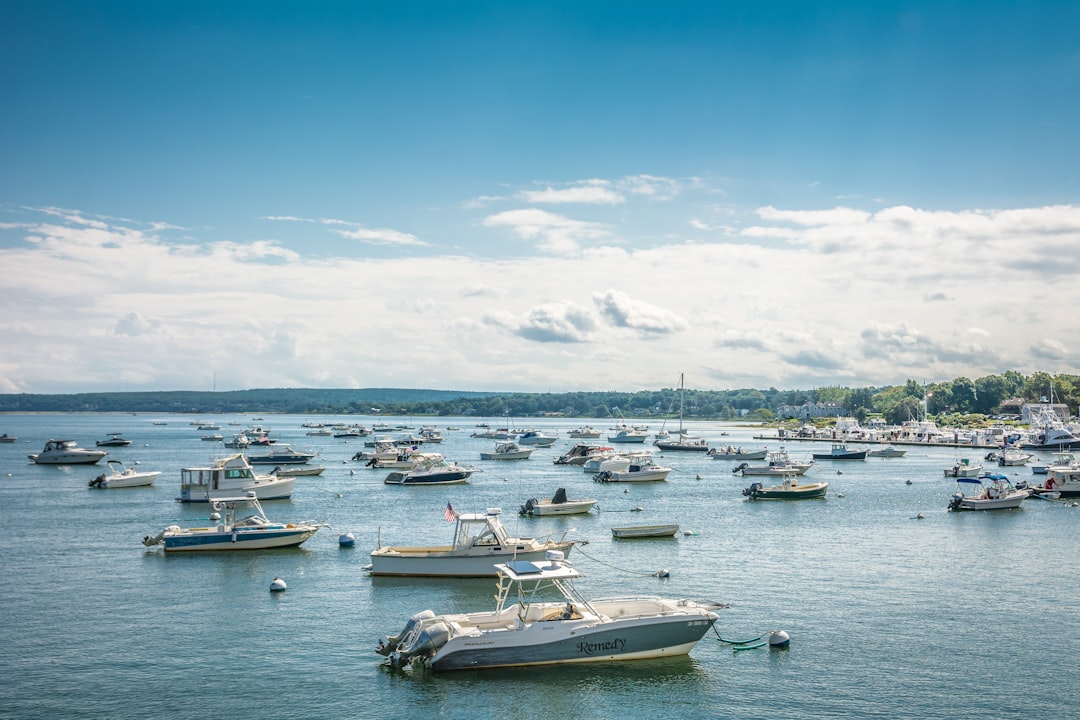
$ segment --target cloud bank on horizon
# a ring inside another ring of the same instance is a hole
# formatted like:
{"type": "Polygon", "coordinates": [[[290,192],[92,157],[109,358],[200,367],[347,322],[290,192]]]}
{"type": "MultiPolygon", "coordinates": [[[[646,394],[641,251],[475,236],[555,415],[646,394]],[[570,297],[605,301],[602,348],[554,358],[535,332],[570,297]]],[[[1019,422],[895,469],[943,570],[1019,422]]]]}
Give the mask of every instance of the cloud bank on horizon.
{"type": "Polygon", "coordinates": [[[1010,370],[1079,373],[1080,141],[1074,131],[1080,95],[1064,92],[1080,69],[1070,28],[1080,22],[1080,7],[961,1],[940,9],[902,1],[840,7],[800,3],[677,3],[669,7],[598,3],[447,6],[422,3],[428,14],[374,4],[311,9],[239,3],[211,16],[195,5],[161,3],[132,14],[122,3],[93,9],[60,0],[64,14],[29,5],[0,7],[0,63],[15,70],[0,80],[9,106],[0,118],[5,147],[0,165],[0,393],[280,387],[413,387],[534,392],[672,387],[684,372],[687,385],[701,388],[875,386],[984,376],[1010,370]]]}

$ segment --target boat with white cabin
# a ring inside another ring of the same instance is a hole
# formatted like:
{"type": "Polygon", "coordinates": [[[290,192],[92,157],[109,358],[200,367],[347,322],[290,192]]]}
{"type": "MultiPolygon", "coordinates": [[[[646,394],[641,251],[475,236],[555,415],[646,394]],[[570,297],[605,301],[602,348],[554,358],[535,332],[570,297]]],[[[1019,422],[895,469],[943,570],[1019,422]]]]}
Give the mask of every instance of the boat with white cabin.
{"type": "Polygon", "coordinates": [[[179,502],[205,502],[222,497],[243,497],[253,492],[258,500],[284,499],[292,496],[296,478],[271,474],[257,475],[243,454],[235,454],[214,460],[212,465],[204,467],[182,468],[179,502]]]}
{"type": "Polygon", "coordinates": [[[449,502],[443,516],[455,522],[452,544],[446,545],[404,546],[381,546],[370,554],[371,564],[363,568],[372,576],[465,577],[492,577],[496,575],[495,564],[516,560],[542,560],[548,550],[557,550],[569,553],[576,542],[566,539],[567,529],[557,541],[549,537],[543,539],[512,537],[500,520],[501,509],[492,507],[481,513],[456,513],[449,502]]]}
{"type": "Polygon", "coordinates": [[[601,431],[588,425],[584,425],[573,429],[568,432],[568,437],[576,439],[599,439],[601,435],[601,431]]]}
{"type": "Polygon", "coordinates": [[[384,484],[395,485],[407,485],[428,486],[458,484],[464,484],[472,474],[473,470],[448,461],[440,453],[423,453],[417,455],[417,462],[411,469],[394,471],[388,474],[384,480],[384,484]]]}
{"type": "Polygon", "coordinates": [[[523,448],[515,442],[511,440],[505,440],[496,443],[492,451],[480,453],[480,460],[524,460],[529,458],[534,450],[534,448],[523,448]]]}
{"type": "Polygon", "coordinates": [[[829,486],[829,482],[815,482],[801,483],[795,473],[784,474],[782,484],[775,486],[764,486],[759,482],[754,482],[748,487],[743,489],[742,494],[751,500],[789,500],[821,498],[825,497],[829,486]]]}
{"type": "Polygon", "coordinates": [[[248,461],[253,465],[261,464],[266,465],[306,464],[315,457],[317,453],[293,449],[289,444],[276,444],[268,445],[266,452],[248,454],[248,461]]]}
{"type": "Polygon", "coordinates": [[[541,430],[530,429],[522,432],[517,438],[517,443],[522,446],[549,447],[558,439],[558,435],[553,435],[541,430]]]}
{"type": "Polygon", "coordinates": [[[107,455],[107,451],[80,448],[75,440],[61,440],[49,439],[40,453],[28,455],[29,459],[37,464],[69,465],[80,464],[95,464],[107,455]]]}

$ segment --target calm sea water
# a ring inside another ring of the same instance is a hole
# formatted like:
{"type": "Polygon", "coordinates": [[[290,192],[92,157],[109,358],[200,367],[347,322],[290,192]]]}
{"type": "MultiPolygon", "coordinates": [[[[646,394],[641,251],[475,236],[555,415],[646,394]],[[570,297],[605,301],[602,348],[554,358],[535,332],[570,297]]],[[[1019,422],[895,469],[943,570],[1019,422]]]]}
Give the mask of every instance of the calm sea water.
{"type": "MultiPolygon", "coordinates": [[[[668,482],[626,486],[597,484],[578,467],[554,466],[551,461],[574,442],[565,436],[573,421],[528,423],[560,431],[561,440],[522,463],[480,462],[494,441],[469,438],[475,418],[438,419],[447,440],[437,449],[451,459],[483,468],[468,485],[433,488],[385,486],[385,473],[349,460],[362,443],[305,436],[301,422],[333,418],[267,416],[261,422],[280,440],[320,452],[323,476],[299,479],[293,499],[264,503],[272,520],[317,519],[332,523],[300,548],[253,553],[166,556],[139,541],[169,524],[197,525],[208,509],[176,503],[181,467],[202,465],[226,450],[201,439],[189,416],[73,415],[0,415],[0,431],[20,437],[16,444],[0,444],[0,718],[382,717],[499,718],[987,718],[1076,717],[1075,669],[1080,663],[1080,557],[1075,546],[1080,507],[1032,499],[1019,511],[953,514],[944,509],[955,485],[941,473],[961,456],[981,457],[984,452],[918,447],[899,459],[817,463],[808,476],[832,483],[827,500],[782,503],[746,502],[740,492],[751,481],[731,475],[732,462],[670,452],[663,461],[675,469],[668,482]],[[793,638],[789,650],[734,651],[710,633],[688,657],[660,661],[438,675],[387,670],[372,648],[419,610],[479,610],[491,607],[494,580],[371,579],[361,570],[376,545],[448,543],[452,528],[441,516],[448,499],[461,512],[501,506],[507,526],[521,536],[560,532],[589,542],[569,556],[588,576],[578,584],[586,595],[655,594],[729,602],[716,628],[724,638],[745,639],[782,628],[793,638]],[[99,491],[86,485],[102,468],[35,466],[26,459],[51,437],[73,438],[86,448],[115,431],[135,442],[109,455],[163,473],[152,488],[99,491]],[[526,498],[548,496],[563,486],[571,497],[598,497],[602,513],[564,518],[519,518],[515,511],[526,498]],[[611,525],[673,521],[692,533],[668,540],[613,541],[611,525]],[[357,547],[342,550],[336,539],[344,531],[356,534],[357,547]],[[275,575],[288,581],[286,593],[268,592],[275,575]],[[649,574],[668,569],[666,580],[649,574]]],[[[712,441],[754,446],[752,428],[698,422],[691,427],[712,441]]],[[[226,435],[252,417],[214,417],[226,435]]],[[[811,452],[812,445],[788,445],[793,456],[811,452]]],[[[1013,477],[1030,480],[1029,468],[1012,468],[1013,477]]]]}

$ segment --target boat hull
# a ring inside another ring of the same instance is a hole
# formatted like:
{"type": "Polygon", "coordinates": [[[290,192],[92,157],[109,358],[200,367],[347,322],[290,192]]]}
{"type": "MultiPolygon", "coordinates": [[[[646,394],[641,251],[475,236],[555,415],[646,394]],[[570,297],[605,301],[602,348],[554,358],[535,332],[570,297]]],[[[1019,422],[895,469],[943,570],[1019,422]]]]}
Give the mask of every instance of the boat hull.
{"type": "Polygon", "coordinates": [[[239,488],[228,488],[210,491],[204,486],[182,487],[178,501],[197,503],[209,502],[212,497],[216,499],[225,496],[253,492],[258,500],[263,501],[268,500],[285,499],[291,497],[295,484],[294,478],[286,476],[243,486],[239,488]]]}
{"type": "Polygon", "coordinates": [[[678,524],[667,524],[663,525],[615,527],[611,528],[613,537],[625,539],[640,538],[673,537],[677,532],[679,528],[678,524]]]}
{"type": "Polygon", "coordinates": [[[525,631],[504,633],[501,638],[490,632],[474,637],[453,638],[431,658],[431,668],[436,671],[451,671],[526,666],[624,661],[687,655],[715,621],[703,615],[672,617],[617,619],[598,625],[551,623],[535,623],[525,631]]]}
{"type": "Polygon", "coordinates": [[[766,459],[767,450],[761,450],[761,451],[741,453],[732,453],[720,452],[710,453],[711,457],[716,460],[758,461],[766,459]]]}
{"type": "Polygon", "coordinates": [[[115,475],[108,475],[100,476],[91,482],[91,487],[104,489],[141,487],[150,486],[161,474],[160,470],[159,471],[149,472],[115,475]]]}
{"type": "Polygon", "coordinates": [[[827,494],[828,484],[823,483],[818,486],[804,486],[797,489],[763,488],[749,493],[748,497],[753,500],[791,500],[825,498],[827,494]]]}
{"type": "Polygon", "coordinates": [[[1006,497],[989,499],[955,497],[950,505],[950,510],[959,511],[982,511],[1012,509],[1021,507],[1022,501],[1030,496],[1026,493],[1016,493],[1006,497]]]}
{"type": "Polygon", "coordinates": [[[285,526],[278,529],[238,529],[234,532],[198,531],[188,531],[166,536],[163,540],[165,552],[224,551],[257,550],[297,546],[315,534],[317,527],[292,528],[285,526]]]}
{"type": "Polygon", "coordinates": [[[496,546],[470,548],[466,553],[454,554],[449,549],[443,550],[436,548],[383,547],[371,553],[371,565],[367,572],[374,576],[439,577],[496,577],[495,564],[516,560],[542,561],[549,550],[559,550],[568,555],[575,544],[571,541],[556,542],[552,541],[537,549],[529,550],[522,546],[496,546]]]}
{"type": "Polygon", "coordinates": [[[524,514],[532,516],[547,516],[581,514],[588,513],[598,501],[594,499],[576,501],[570,500],[563,503],[552,503],[549,501],[541,501],[532,505],[524,514]]]}
{"type": "Polygon", "coordinates": [[[83,453],[57,453],[30,455],[30,459],[37,464],[60,465],[91,465],[97,463],[108,454],[103,451],[94,451],[88,450],[83,453]]]}

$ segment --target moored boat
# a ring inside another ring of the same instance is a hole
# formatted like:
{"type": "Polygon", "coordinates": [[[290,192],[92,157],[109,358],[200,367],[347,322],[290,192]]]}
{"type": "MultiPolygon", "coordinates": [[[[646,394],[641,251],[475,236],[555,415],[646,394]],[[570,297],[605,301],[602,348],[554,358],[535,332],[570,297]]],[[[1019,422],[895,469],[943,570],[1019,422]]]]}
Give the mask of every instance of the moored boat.
{"type": "Polygon", "coordinates": [[[120,433],[111,433],[107,439],[96,441],[96,446],[101,447],[124,447],[132,445],[132,441],[128,439],[122,438],[120,433]]]}
{"type": "Polygon", "coordinates": [[[542,560],[548,550],[558,550],[568,553],[575,543],[566,539],[567,530],[559,540],[511,537],[499,518],[501,509],[489,508],[485,513],[457,513],[448,502],[443,517],[456,524],[451,545],[423,546],[382,546],[371,553],[371,564],[363,569],[375,576],[478,577],[491,577],[496,575],[495,564],[515,560],[542,560]]]}
{"type": "Polygon", "coordinates": [[[1014,487],[1007,477],[1002,475],[989,475],[979,478],[957,477],[957,491],[951,498],[947,508],[951,511],[1016,509],[1021,506],[1022,501],[1031,496],[1031,490],[1014,487]],[[964,485],[977,486],[972,495],[966,495],[963,489],[964,485]]]}
{"type": "Polygon", "coordinates": [[[740,447],[736,447],[729,445],[723,448],[716,448],[708,450],[708,455],[717,460],[756,461],[765,459],[768,452],[767,449],[755,450],[744,450],[740,447]]]}
{"type": "Polygon", "coordinates": [[[897,449],[891,445],[889,445],[883,448],[878,448],[872,449],[867,452],[867,457],[872,457],[893,458],[902,457],[906,454],[906,450],[897,449]]]}
{"type": "Polygon", "coordinates": [[[777,486],[764,486],[759,482],[753,483],[742,491],[743,495],[752,500],[790,500],[822,498],[826,496],[829,484],[825,482],[800,483],[797,474],[790,473],[783,476],[783,482],[777,486]]]}
{"type": "Polygon", "coordinates": [[[649,482],[666,480],[673,469],[652,463],[646,464],[632,464],[624,469],[602,470],[594,476],[593,481],[607,483],[649,482]]]}
{"type": "Polygon", "coordinates": [[[551,499],[540,499],[532,498],[528,500],[521,506],[519,514],[531,516],[543,516],[558,515],[581,514],[589,512],[596,503],[597,499],[582,499],[572,500],[568,499],[564,488],[558,488],[551,499]]]}
{"type": "Polygon", "coordinates": [[[419,485],[428,486],[466,483],[474,470],[447,461],[440,453],[430,454],[422,454],[421,458],[413,468],[406,470],[401,470],[390,472],[384,480],[384,484],[399,485],[419,485]]]}
{"type": "Polygon", "coordinates": [[[588,425],[584,425],[571,430],[567,433],[570,438],[583,439],[599,439],[601,432],[598,430],[588,425]]]}
{"type": "Polygon", "coordinates": [[[161,471],[138,471],[134,468],[126,467],[120,460],[107,460],[110,473],[103,473],[88,481],[88,486],[92,488],[104,489],[113,488],[123,488],[149,486],[161,475],[161,471]]]}
{"type": "Polygon", "coordinates": [[[867,449],[855,450],[848,448],[846,444],[842,443],[834,443],[829,452],[816,452],[812,453],[813,459],[818,460],[822,459],[839,460],[864,460],[867,455],[867,449]]]}
{"type": "Polygon", "coordinates": [[[269,475],[257,475],[243,454],[235,454],[215,460],[211,466],[205,467],[185,468],[181,469],[181,484],[180,495],[177,499],[181,502],[205,502],[222,497],[242,497],[253,492],[258,500],[280,499],[291,497],[296,480],[292,477],[269,475]]]}
{"type": "Polygon", "coordinates": [[[534,448],[523,448],[513,441],[508,440],[495,443],[493,451],[480,453],[481,460],[521,460],[528,459],[534,450],[534,448]]]}
{"type": "Polygon", "coordinates": [[[142,541],[148,548],[163,543],[165,552],[229,550],[254,550],[287,547],[301,544],[317,532],[319,525],[311,521],[292,523],[281,523],[269,521],[253,492],[242,496],[216,498],[211,507],[222,516],[216,525],[204,527],[182,528],[176,525],[169,526],[156,536],[145,536],[142,541]],[[238,517],[242,512],[251,512],[243,517],[238,517]]]}
{"type": "Polygon", "coordinates": [[[376,649],[395,668],[418,664],[439,671],[632,660],[687,655],[718,618],[715,606],[686,599],[651,597],[606,598],[588,601],[573,585],[583,575],[556,551],[549,553],[543,562],[516,560],[496,566],[499,579],[494,611],[436,614],[428,609],[413,616],[400,634],[387,637],[376,649]],[[551,601],[552,592],[562,597],[551,601]]]}
{"type": "Polygon", "coordinates": [[[667,524],[636,525],[632,526],[612,527],[611,531],[614,538],[627,539],[641,538],[674,537],[678,531],[679,525],[675,523],[667,524]]]}
{"type": "Polygon", "coordinates": [[[315,457],[317,453],[293,449],[287,444],[271,444],[265,452],[248,454],[248,460],[252,465],[261,464],[277,465],[292,464],[306,464],[315,457]]]}
{"type": "Polygon", "coordinates": [[[61,440],[49,439],[40,453],[28,455],[29,459],[38,464],[68,465],[81,464],[95,464],[107,455],[107,451],[85,449],[78,446],[74,440],[61,440]]]}

